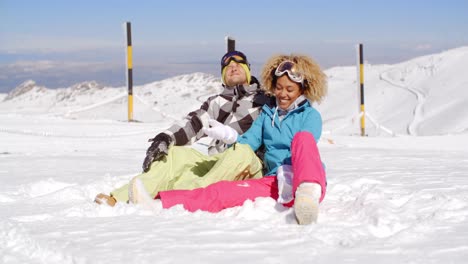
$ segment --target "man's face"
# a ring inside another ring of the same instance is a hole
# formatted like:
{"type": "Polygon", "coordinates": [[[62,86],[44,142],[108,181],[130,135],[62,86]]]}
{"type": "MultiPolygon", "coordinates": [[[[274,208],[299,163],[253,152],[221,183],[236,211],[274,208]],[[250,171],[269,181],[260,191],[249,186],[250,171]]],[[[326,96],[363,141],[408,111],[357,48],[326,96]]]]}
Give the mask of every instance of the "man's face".
{"type": "Polygon", "coordinates": [[[234,61],[231,61],[229,65],[226,68],[225,77],[224,75],[225,82],[227,86],[246,85],[247,83],[247,79],[246,74],[243,67],[238,63],[234,61]]]}

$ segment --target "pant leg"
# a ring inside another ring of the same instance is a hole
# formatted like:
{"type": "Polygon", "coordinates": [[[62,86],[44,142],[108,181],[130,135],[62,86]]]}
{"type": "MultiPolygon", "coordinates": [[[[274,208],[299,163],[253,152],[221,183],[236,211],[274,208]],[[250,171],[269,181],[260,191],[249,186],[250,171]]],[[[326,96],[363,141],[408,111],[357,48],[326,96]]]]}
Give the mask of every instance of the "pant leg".
{"type": "MultiPolygon", "coordinates": [[[[184,175],[188,178],[193,177],[199,177],[207,173],[216,162],[216,157],[207,156],[192,148],[180,146],[170,146],[168,153],[162,160],[153,162],[148,172],[135,176],[139,178],[142,182],[149,194],[153,196],[162,190],[169,190],[174,188],[174,184],[184,175]]],[[[111,194],[118,202],[128,202],[128,184],[124,185],[112,191],[111,194]]]]}
{"type": "Polygon", "coordinates": [[[309,182],[321,184],[322,193],[320,199],[320,203],[323,199],[326,192],[326,176],[323,164],[322,163],[316,142],[312,134],[308,132],[297,132],[294,137],[291,145],[292,163],[294,175],[293,180],[293,194],[302,182],[309,182]]]}
{"type": "Polygon", "coordinates": [[[168,208],[180,204],[187,210],[193,212],[199,210],[214,212],[218,212],[224,209],[242,205],[247,200],[254,200],[258,197],[272,197],[274,200],[278,198],[277,180],[275,176],[269,176],[259,179],[254,179],[239,181],[223,181],[212,184],[204,188],[199,188],[192,190],[176,190],[159,192],[158,196],[161,200],[164,208],[168,208]]]}
{"type": "Polygon", "coordinates": [[[185,172],[174,184],[172,189],[181,190],[187,190],[204,187],[216,182],[224,180],[233,181],[233,180],[258,179],[263,177],[262,170],[262,163],[252,150],[248,144],[236,144],[235,147],[230,147],[222,153],[215,155],[216,162],[208,164],[206,174],[202,175],[196,175],[187,170],[185,172]]]}

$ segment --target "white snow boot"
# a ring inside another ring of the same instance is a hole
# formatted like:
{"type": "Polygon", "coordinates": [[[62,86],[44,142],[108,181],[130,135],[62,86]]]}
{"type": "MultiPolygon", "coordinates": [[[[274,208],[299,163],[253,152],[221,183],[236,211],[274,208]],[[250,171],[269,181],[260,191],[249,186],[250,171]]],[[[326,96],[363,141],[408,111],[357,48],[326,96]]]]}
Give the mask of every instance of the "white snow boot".
{"type": "Polygon", "coordinates": [[[163,209],[162,207],[162,203],[159,199],[157,200],[153,199],[150,195],[146,190],[141,180],[136,177],[130,181],[129,186],[128,195],[129,193],[129,201],[134,204],[137,204],[144,208],[155,212],[159,212],[163,209]]]}
{"type": "Polygon", "coordinates": [[[318,214],[319,200],[321,196],[321,186],[316,183],[308,183],[306,182],[299,185],[295,193],[294,209],[297,220],[300,225],[306,225],[317,222],[318,214]]]}

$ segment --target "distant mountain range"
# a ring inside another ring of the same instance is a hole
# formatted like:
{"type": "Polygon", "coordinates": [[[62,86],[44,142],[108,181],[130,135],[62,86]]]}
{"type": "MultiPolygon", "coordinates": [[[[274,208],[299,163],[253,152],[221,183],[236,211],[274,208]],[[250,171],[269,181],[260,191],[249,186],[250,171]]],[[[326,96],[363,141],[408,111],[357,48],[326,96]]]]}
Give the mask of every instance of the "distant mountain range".
{"type": "MultiPolygon", "coordinates": [[[[46,114],[61,115],[73,118],[82,118],[103,119],[122,120],[127,118],[127,102],[128,92],[126,87],[104,87],[94,81],[80,83],[67,88],[51,89],[41,86],[30,80],[23,83],[7,94],[0,94],[0,112],[28,114],[46,114]]],[[[134,104],[134,119],[146,122],[156,122],[162,119],[171,118],[175,120],[180,120],[191,110],[197,109],[209,95],[215,94],[221,90],[221,83],[219,79],[212,75],[201,73],[194,73],[175,77],[139,86],[135,86],[133,90],[134,104]]]]}
{"type": "MultiPolygon", "coordinates": [[[[440,53],[416,58],[395,65],[375,65],[365,64],[364,78],[365,76],[364,90],[366,117],[366,132],[370,135],[390,136],[397,135],[413,135],[417,136],[468,133],[468,73],[468,46],[440,53]]],[[[36,85],[35,81],[26,81],[7,94],[0,94],[0,113],[33,114],[49,114],[73,118],[83,118],[122,120],[127,118],[127,87],[105,87],[93,81],[80,83],[67,88],[51,89],[36,85]]],[[[221,83],[219,77],[203,73],[194,73],[134,87],[134,118],[144,122],[156,122],[167,119],[180,120],[190,111],[199,107],[202,101],[221,90],[221,83]]],[[[359,134],[359,108],[357,75],[356,66],[330,68],[325,71],[329,79],[329,94],[322,104],[317,106],[324,120],[324,133],[345,134],[359,134]]]]}

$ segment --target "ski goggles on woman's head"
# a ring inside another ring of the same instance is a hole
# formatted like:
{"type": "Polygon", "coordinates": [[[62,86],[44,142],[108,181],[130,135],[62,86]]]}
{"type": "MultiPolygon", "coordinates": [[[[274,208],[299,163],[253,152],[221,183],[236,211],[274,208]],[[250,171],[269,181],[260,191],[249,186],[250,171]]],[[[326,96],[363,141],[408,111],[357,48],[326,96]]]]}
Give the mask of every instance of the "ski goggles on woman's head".
{"type": "Polygon", "coordinates": [[[284,61],[278,65],[275,72],[275,76],[280,77],[287,73],[289,78],[294,82],[303,84],[304,78],[304,76],[297,70],[296,65],[294,62],[288,61],[284,61]]]}
{"type": "Polygon", "coordinates": [[[221,62],[221,69],[222,69],[227,66],[228,66],[231,61],[234,61],[238,63],[242,63],[247,65],[248,66],[249,66],[246,56],[241,52],[237,51],[234,51],[227,53],[222,57],[221,62]]]}

